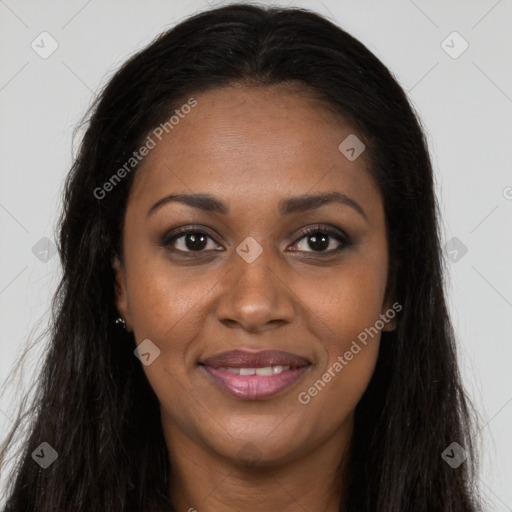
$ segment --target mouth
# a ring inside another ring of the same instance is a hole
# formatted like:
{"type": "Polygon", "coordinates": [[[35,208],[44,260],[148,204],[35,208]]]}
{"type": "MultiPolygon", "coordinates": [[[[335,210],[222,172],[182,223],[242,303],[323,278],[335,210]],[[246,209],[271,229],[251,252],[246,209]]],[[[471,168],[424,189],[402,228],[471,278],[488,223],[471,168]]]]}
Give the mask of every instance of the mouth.
{"type": "Polygon", "coordinates": [[[235,350],[215,355],[199,362],[200,367],[221,390],[232,396],[246,400],[260,400],[269,398],[284,392],[297,382],[310,368],[311,362],[302,356],[277,350],[268,350],[257,352],[251,352],[243,350],[235,350]]]}

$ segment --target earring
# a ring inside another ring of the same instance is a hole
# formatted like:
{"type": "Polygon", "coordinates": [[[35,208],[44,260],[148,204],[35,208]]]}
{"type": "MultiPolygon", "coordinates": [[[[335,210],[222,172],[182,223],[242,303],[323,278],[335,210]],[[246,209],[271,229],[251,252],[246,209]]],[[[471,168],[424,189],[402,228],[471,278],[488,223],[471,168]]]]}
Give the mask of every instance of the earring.
{"type": "Polygon", "coordinates": [[[121,325],[123,329],[126,329],[126,324],[125,320],[121,317],[118,317],[115,321],[116,326],[117,325],[121,325]]]}

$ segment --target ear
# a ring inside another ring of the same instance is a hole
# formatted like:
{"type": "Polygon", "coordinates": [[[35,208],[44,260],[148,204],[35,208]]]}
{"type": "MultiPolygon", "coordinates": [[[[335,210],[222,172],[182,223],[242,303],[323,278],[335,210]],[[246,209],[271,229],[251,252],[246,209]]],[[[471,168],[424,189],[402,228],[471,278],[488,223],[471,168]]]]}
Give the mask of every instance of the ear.
{"type": "Polygon", "coordinates": [[[112,264],[115,274],[115,297],[117,309],[120,315],[125,321],[125,330],[132,333],[132,325],[129,304],[126,286],[126,273],[123,265],[118,257],[116,256],[112,264]]]}
{"type": "Polygon", "coordinates": [[[384,322],[384,326],[381,330],[387,332],[395,330],[397,325],[396,318],[397,313],[403,308],[398,302],[394,301],[394,288],[393,284],[394,280],[392,279],[386,286],[385,296],[383,306],[381,313],[381,318],[384,322]]]}
{"type": "Polygon", "coordinates": [[[396,302],[393,303],[392,299],[390,299],[385,302],[381,315],[381,318],[384,322],[384,326],[381,330],[387,332],[396,330],[396,318],[397,312],[403,308],[396,302]]]}

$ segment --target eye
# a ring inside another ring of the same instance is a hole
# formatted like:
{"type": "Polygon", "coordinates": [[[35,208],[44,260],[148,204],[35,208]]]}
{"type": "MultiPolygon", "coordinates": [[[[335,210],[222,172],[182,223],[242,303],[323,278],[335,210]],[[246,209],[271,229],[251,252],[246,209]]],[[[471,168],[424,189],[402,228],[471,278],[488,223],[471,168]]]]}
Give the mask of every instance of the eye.
{"type": "MultiPolygon", "coordinates": [[[[345,233],[338,229],[319,226],[315,226],[303,230],[301,238],[291,247],[296,247],[291,252],[311,252],[331,254],[340,252],[351,245],[350,239],[345,233]],[[313,250],[308,251],[306,244],[313,250]],[[339,247],[332,248],[333,243],[339,247]],[[305,242],[301,242],[304,238],[305,242]]],[[[193,226],[189,226],[170,233],[164,236],[161,242],[161,245],[170,249],[171,251],[179,253],[198,253],[210,250],[224,250],[215,241],[209,233],[202,229],[193,226]]]]}
{"type": "Polygon", "coordinates": [[[176,232],[164,236],[161,243],[162,246],[170,248],[170,250],[177,252],[203,252],[204,249],[211,250],[220,250],[219,246],[207,232],[195,227],[192,226],[183,228],[176,232]],[[209,239],[212,242],[208,248],[209,239]]]}
{"type": "Polygon", "coordinates": [[[332,228],[318,226],[304,229],[303,235],[295,245],[299,247],[298,249],[293,249],[292,252],[312,252],[332,254],[340,252],[351,244],[349,237],[340,230],[332,228]],[[332,244],[336,245],[333,239],[337,242],[338,247],[332,248],[332,244]],[[312,250],[308,251],[305,247],[309,246],[312,250]],[[304,243],[299,241],[305,239],[304,243]]]}

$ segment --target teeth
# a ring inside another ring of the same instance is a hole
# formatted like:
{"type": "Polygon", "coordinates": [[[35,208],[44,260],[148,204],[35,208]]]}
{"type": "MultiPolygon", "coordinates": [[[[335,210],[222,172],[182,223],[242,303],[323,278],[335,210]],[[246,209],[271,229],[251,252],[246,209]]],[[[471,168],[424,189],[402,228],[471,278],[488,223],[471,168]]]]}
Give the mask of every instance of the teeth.
{"type": "Polygon", "coordinates": [[[281,373],[281,372],[289,370],[291,366],[285,366],[278,365],[274,366],[270,366],[259,368],[244,368],[222,367],[218,369],[226,371],[243,376],[254,375],[265,376],[269,376],[281,373]]]}

